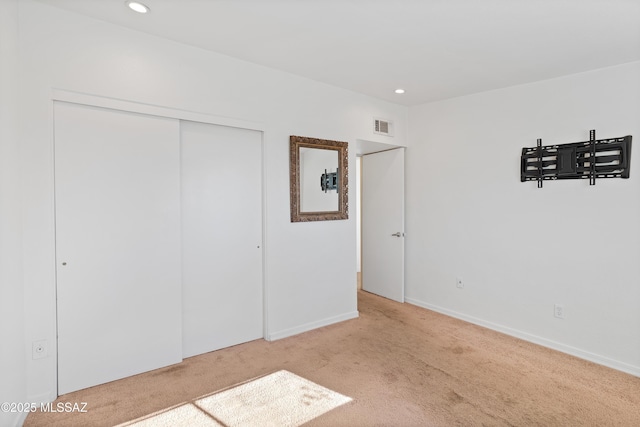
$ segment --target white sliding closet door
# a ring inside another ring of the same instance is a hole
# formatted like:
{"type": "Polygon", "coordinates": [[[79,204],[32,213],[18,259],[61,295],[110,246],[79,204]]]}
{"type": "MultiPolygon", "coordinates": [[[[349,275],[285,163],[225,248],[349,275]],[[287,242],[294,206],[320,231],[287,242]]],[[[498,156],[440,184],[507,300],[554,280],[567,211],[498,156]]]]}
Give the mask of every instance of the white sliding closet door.
{"type": "Polygon", "coordinates": [[[55,176],[58,338],[58,393],[62,394],[158,368],[181,361],[180,169],[179,122],[175,120],[119,111],[55,102],[55,176]]]}
{"type": "Polygon", "coordinates": [[[183,285],[183,356],[188,357],[263,337],[262,238],[262,189],[261,132],[194,122],[181,122],[181,128],[183,285]]]}

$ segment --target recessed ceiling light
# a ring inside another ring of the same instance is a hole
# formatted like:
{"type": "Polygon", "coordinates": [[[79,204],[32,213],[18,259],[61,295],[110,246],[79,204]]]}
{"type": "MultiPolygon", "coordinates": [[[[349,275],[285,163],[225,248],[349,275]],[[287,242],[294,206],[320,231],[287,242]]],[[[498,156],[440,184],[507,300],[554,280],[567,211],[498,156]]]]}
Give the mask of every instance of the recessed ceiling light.
{"type": "Polygon", "coordinates": [[[396,89],[395,92],[397,94],[401,94],[405,93],[405,90],[403,89],[396,89]]]}
{"type": "Polygon", "coordinates": [[[150,8],[145,5],[141,3],[133,1],[126,1],[126,5],[131,9],[136,12],[141,13],[145,13],[149,12],[150,8]]]}

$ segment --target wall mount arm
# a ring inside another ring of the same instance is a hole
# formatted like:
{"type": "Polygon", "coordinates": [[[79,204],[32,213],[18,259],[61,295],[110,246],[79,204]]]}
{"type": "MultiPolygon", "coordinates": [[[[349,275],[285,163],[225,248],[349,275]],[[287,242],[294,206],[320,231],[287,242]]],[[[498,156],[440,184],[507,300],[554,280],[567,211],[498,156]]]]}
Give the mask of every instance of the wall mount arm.
{"type": "Polygon", "coordinates": [[[548,180],[573,179],[589,179],[590,185],[595,185],[597,178],[629,178],[632,135],[621,137],[596,140],[595,130],[591,130],[589,141],[543,146],[541,138],[537,140],[537,147],[523,148],[521,156],[521,182],[532,181],[537,181],[538,188],[542,188],[543,181],[548,180]]]}

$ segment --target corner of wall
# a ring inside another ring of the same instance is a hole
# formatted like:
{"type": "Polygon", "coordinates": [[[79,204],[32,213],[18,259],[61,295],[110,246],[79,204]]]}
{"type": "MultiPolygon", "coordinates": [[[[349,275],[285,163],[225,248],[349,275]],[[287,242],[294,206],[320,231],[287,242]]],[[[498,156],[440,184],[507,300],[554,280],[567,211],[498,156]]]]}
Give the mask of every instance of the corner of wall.
{"type": "MultiPolygon", "coordinates": [[[[17,115],[18,95],[16,82],[18,78],[18,0],[0,1],[0,341],[0,376],[2,383],[0,390],[0,403],[26,403],[26,362],[24,317],[24,296],[22,266],[21,200],[20,187],[19,153],[17,115]]],[[[15,426],[22,425],[28,412],[13,410],[5,411],[4,406],[0,412],[0,425],[15,426]]]]}

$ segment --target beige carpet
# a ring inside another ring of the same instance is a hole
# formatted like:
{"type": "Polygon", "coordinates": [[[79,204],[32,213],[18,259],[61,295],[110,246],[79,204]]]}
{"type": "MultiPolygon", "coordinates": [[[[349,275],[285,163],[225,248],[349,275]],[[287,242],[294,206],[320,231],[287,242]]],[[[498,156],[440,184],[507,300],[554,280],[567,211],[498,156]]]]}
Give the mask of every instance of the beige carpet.
{"type": "Polygon", "coordinates": [[[640,427],[640,378],[629,375],[408,304],[400,304],[359,290],[359,318],[273,342],[260,340],[187,359],[180,364],[69,394],[59,397],[58,402],[87,402],[88,414],[34,413],[27,417],[26,426],[112,426],[180,406],[218,390],[281,370],[286,370],[354,400],[307,422],[305,426],[619,426],[640,427]]]}
{"type": "Polygon", "coordinates": [[[351,398],[339,394],[287,371],[283,370],[261,377],[182,405],[123,424],[119,426],[146,427],[212,426],[217,427],[297,427],[343,404],[350,402],[351,398]]]}

